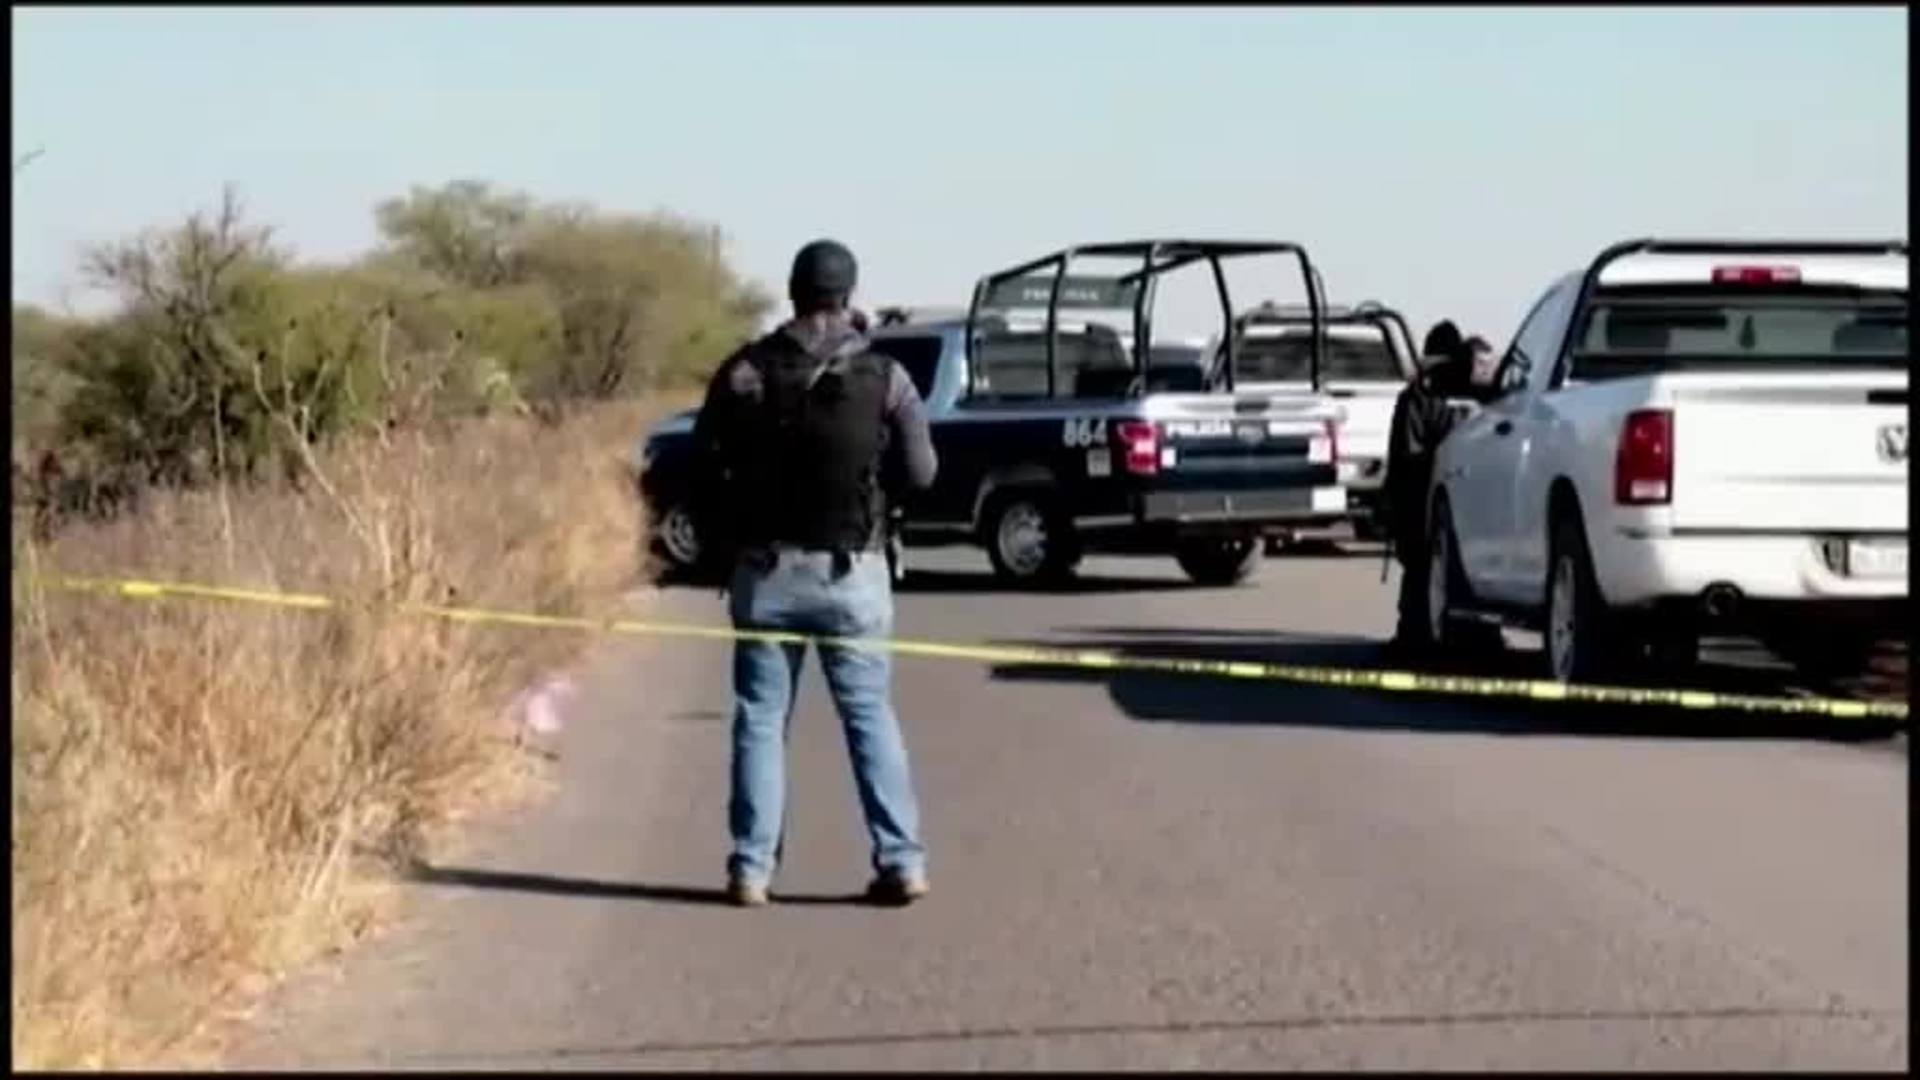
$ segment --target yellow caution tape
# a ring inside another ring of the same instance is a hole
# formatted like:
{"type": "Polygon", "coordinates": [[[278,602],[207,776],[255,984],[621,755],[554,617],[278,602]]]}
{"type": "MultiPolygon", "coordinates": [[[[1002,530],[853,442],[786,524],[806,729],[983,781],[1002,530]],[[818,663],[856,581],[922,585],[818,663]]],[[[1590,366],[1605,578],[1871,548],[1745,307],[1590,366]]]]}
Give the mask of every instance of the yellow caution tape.
{"type": "MultiPolygon", "coordinates": [[[[889,639],[853,639],[707,625],[624,619],[600,620],[429,604],[401,604],[400,612],[461,622],[634,635],[817,644],[888,651],[900,654],[993,663],[1228,677],[1391,692],[1465,696],[1823,716],[1849,719],[1906,718],[1910,710],[1906,702],[1865,702],[1823,698],[1744,695],[1702,690],[1569,684],[1547,681],[1236,661],[1129,656],[1111,652],[889,639]]],[[[185,583],[58,577],[48,582],[57,589],[109,594],[129,599],[193,598],[315,610],[342,606],[327,596],[185,583]]]]}

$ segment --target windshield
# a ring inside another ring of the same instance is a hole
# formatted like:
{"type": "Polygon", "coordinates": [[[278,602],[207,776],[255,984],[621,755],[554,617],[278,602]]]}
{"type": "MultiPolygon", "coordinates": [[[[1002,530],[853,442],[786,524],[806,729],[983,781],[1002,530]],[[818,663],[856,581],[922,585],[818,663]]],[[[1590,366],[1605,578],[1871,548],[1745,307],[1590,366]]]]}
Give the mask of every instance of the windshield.
{"type": "MultiPolygon", "coordinates": [[[[1324,381],[1402,381],[1403,375],[1385,327],[1377,325],[1329,327],[1323,374],[1324,381]]],[[[1311,371],[1311,333],[1306,328],[1245,337],[1238,343],[1235,367],[1235,380],[1251,382],[1307,382],[1311,371]]]]}
{"type": "Polygon", "coordinates": [[[1576,336],[1575,363],[1578,374],[1606,374],[1610,368],[1640,370],[1650,366],[1762,366],[1815,364],[1881,366],[1907,364],[1907,299],[1905,294],[1799,288],[1730,291],[1670,287],[1600,295],[1576,336]]]}
{"type": "Polygon", "coordinates": [[[1154,344],[1150,350],[1150,364],[1156,367],[1174,367],[1181,366],[1202,367],[1205,362],[1205,351],[1202,346],[1183,344],[1154,344]]]}

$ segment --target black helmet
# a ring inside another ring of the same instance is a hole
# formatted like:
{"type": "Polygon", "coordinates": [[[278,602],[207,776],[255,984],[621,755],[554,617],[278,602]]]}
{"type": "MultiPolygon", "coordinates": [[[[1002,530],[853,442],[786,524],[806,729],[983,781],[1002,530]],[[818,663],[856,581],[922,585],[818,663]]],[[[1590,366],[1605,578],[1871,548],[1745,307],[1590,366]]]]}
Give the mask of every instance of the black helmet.
{"type": "Polygon", "coordinates": [[[808,243],[796,253],[789,280],[789,293],[795,304],[806,311],[825,306],[840,306],[850,298],[857,282],[857,264],[852,252],[843,245],[829,238],[808,243]]]}

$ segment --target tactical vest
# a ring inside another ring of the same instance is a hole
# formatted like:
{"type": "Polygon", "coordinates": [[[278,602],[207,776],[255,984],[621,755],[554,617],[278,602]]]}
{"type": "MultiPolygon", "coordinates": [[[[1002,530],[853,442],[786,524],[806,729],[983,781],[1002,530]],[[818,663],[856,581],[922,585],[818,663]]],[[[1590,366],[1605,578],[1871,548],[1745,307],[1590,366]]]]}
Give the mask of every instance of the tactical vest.
{"type": "Polygon", "coordinates": [[[763,395],[746,417],[735,462],[738,538],[743,545],[785,544],[814,550],[861,551],[877,545],[885,512],[879,481],[880,458],[886,435],[885,412],[891,360],[871,350],[823,361],[782,335],[774,335],[752,350],[747,360],[762,374],[763,395]]]}

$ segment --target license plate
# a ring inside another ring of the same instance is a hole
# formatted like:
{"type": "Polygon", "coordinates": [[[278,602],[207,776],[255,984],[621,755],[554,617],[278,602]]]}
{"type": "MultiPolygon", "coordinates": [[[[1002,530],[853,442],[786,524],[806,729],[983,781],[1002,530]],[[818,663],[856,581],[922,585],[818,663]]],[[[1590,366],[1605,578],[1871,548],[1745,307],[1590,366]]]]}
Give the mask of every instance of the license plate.
{"type": "Polygon", "coordinates": [[[1234,434],[1237,442],[1244,445],[1256,445],[1264,441],[1267,435],[1267,425],[1263,423],[1242,423],[1235,425],[1234,434]]]}
{"type": "Polygon", "coordinates": [[[1872,539],[1856,538],[1848,541],[1847,564],[1849,576],[1864,578],[1904,578],[1908,571],[1908,547],[1905,539],[1872,539]]]}

